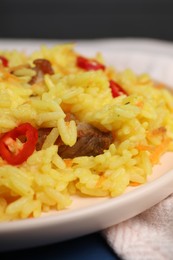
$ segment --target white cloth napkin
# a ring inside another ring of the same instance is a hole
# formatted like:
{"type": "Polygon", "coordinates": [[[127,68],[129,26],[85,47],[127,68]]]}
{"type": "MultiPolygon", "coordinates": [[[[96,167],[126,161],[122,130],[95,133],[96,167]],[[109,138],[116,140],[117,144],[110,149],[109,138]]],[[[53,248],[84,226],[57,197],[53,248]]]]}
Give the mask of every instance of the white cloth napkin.
{"type": "Polygon", "coordinates": [[[112,248],[122,259],[127,260],[173,260],[173,193],[163,201],[142,213],[132,218],[117,225],[111,227],[103,231],[103,233],[108,243],[112,248]]]}

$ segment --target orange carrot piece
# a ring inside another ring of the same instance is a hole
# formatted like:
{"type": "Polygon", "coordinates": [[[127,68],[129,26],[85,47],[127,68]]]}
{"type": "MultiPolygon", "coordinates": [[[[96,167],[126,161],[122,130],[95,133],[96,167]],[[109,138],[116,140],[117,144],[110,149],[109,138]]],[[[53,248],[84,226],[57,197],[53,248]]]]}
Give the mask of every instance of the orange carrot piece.
{"type": "Polygon", "coordinates": [[[165,138],[167,139],[164,139],[162,143],[160,145],[156,146],[153,152],[150,157],[151,163],[154,164],[158,163],[160,157],[163,153],[167,151],[170,141],[170,138],[165,138]]]}
{"type": "Polygon", "coordinates": [[[72,165],[73,160],[71,159],[64,159],[64,161],[67,167],[70,168],[72,165]]]}
{"type": "Polygon", "coordinates": [[[129,186],[131,186],[135,187],[140,185],[140,183],[136,182],[132,182],[132,180],[129,184],[129,186]]]}

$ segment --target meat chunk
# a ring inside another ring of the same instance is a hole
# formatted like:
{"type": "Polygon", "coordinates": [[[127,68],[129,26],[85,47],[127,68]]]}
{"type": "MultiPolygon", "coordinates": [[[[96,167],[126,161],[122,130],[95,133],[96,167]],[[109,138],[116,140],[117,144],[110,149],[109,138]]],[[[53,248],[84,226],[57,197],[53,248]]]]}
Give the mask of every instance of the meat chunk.
{"type": "Polygon", "coordinates": [[[95,156],[101,154],[106,150],[108,149],[113,140],[112,134],[110,132],[108,133],[102,132],[96,128],[86,123],[81,122],[77,124],[77,140],[75,144],[71,147],[64,144],[63,143],[59,144],[59,148],[58,151],[59,155],[63,158],[72,158],[82,156],[95,156]]]}
{"type": "Polygon", "coordinates": [[[51,63],[46,59],[35,59],[37,60],[33,60],[35,61],[33,62],[35,66],[34,69],[36,71],[36,75],[32,77],[30,81],[29,80],[29,84],[32,84],[30,85],[37,83],[42,80],[43,80],[43,75],[47,74],[51,75],[55,74],[54,73],[51,63]]]}
{"type": "Polygon", "coordinates": [[[36,149],[37,151],[41,150],[44,142],[49,133],[50,133],[51,129],[52,128],[42,128],[38,129],[38,140],[36,145],[36,149]]]}
{"type": "MultiPolygon", "coordinates": [[[[111,132],[103,132],[89,124],[82,122],[78,122],[77,120],[77,140],[75,144],[71,147],[63,143],[63,142],[60,137],[56,140],[55,144],[57,144],[59,148],[58,149],[58,154],[63,158],[72,158],[82,156],[95,156],[101,154],[106,150],[108,149],[110,145],[113,141],[113,137],[111,132]]],[[[38,130],[38,142],[36,148],[38,150],[40,150],[48,134],[50,133],[51,129],[42,128],[38,130]]]]}

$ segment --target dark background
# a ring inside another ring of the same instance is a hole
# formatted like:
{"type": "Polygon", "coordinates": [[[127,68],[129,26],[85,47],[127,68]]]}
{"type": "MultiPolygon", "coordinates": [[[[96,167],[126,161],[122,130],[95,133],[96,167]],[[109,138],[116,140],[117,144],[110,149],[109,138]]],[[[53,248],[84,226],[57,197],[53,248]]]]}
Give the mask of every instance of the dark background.
{"type": "Polygon", "coordinates": [[[121,37],[133,37],[152,38],[168,40],[173,40],[173,0],[0,0],[0,38],[35,38],[58,39],[82,39],[105,38],[112,37],[116,38],[121,37]]]}

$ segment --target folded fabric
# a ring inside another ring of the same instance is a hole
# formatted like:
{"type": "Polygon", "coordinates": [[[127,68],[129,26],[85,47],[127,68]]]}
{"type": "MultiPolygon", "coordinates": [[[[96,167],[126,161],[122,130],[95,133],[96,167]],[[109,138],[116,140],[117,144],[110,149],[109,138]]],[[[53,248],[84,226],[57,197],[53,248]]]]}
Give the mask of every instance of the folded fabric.
{"type": "Polygon", "coordinates": [[[104,230],[103,233],[108,243],[112,248],[120,257],[121,259],[126,260],[172,260],[173,258],[173,193],[163,201],[142,213],[128,220],[104,230]]]}

